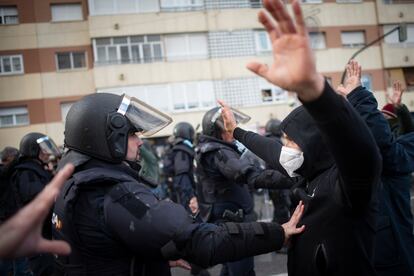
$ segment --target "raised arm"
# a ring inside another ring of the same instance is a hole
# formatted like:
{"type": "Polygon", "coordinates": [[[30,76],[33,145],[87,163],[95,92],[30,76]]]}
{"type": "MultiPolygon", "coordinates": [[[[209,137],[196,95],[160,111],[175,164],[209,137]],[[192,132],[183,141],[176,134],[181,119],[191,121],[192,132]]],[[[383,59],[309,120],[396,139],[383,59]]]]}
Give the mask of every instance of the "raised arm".
{"type": "Polygon", "coordinates": [[[393,84],[393,91],[392,95],[389,99],[390,103],[394,105],[400,125],[399,126],[399,134],[404,134],[409,133],[414,131],[414,122],[412,117],[407,107],[401,102],[402,96],[405,90],[404,90],[400,81],[394,81],[393,84]]]}
{"type": "Polygon", "coordinates": [[[356,61],[351,61],[347,67],[347,79],[344,87],[340,89],[340,93],[345,96],[367,124],[381,152],[383,160],[383,170],[385,173],[390,172],[409,173],[414,171],[414,135],[405,135],[398,139],[392,133],[388,123],[384,116],[378,109],[378,105],[373,93],[360,85],[361,68],[356,61]]]}
{"type": "MultiPolygon", "coordinates": [[[[269,65],[257,63],[248,64],[248,69],[275,85],[289,91],[295,91],[307,110],[316,122],[323,135],[325,141],[334,157],[346,190],[353,204],[361,204],[368,201],[374,184],[378,180],[380,172],[380,157],[374,141],[367,127],[355,111],[344,98],[336,94],[323,77],[317,71],[301,9],[297,0],[292,1],[292,5],[295,17],[295,23],[280,0],[265,0],[264,5],[270,16],[263,12],[259,13],[259,20],[265,27],[272,43],[273,55],[273,63],[269,65]]],[[[227,130],[234,133],[234,128],[227,130]]]]}
{"type": "MultiPolygon", "coordinates": [[[[262,136],[256,133],[250,131],[246,131],[238,127],[234,129],[233,134],[234,138],[241,142],[243,144],[251,151],[266,162],[270,166],[275,169],[277,169],[279,160],[280,153],[282,145],[280,142],[275,139],[270,138],[262,136]]],[[[225,105],[225,102],[221,102],[222,105],[225,105]]],[[[222,112],[223,116],[225,116],[225,112],[222,112]]]]}

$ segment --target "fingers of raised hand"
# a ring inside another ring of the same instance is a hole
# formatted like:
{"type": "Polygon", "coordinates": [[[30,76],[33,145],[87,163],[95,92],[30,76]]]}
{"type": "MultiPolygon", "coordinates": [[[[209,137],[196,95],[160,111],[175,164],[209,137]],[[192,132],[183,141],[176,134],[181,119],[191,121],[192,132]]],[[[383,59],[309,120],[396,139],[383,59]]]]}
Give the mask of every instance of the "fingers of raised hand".
{"type": "Polygon", "coordinates": [[[281,35],[280,30],[276,23],[272,21],[264,11],[260,11],[258,15],[259,22],[264,26],[267,32],[272,43],[281,35]]]}
{"type": "Polygon", "coordinates": [[[278,23],[281,33],[296,33],[296,28],[294,24],[283,3],[279,0],[265,0],[264,3],[265,8],[278,23]]]}
{"type": "Polygon", "coordinates": [[[308,34],[305,22],[303,15],[302,10],[298,1],[297,0],[293,0],[292,3],[293,10],[296,22],[296,25],[298,33],[301,35],[307,36],[308,34]]]}
{"type": "Polygon", "coordinates": [[[251,62],[247,64],[247,68],[254,73],[268,80],[269,80],[267,76],[268,76],[269,69],[267,65],[255,62],[251,62]]]}

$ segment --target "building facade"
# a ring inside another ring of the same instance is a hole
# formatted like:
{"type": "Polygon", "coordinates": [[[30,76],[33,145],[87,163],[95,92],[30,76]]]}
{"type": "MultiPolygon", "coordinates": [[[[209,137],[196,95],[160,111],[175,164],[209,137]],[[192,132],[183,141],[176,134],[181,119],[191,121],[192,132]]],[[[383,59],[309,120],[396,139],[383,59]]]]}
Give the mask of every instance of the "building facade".
{"type": "MultiPolygon", "coordinates": [[[[187,121],[197,127],[205,111],[216,105],[216,99],[222,99],[250,115],[252,119],[247,128],[257,129],[271,118],[283,119],[297,103],[293,95],[260,79],[246,69],[245,65],[253,60],[271,63],[271,46],[263,27],[257,22],[257,13],[262,1],[253,0],[57,0],[0,0],[0,149],[7,145],[16,146],[26,132],[37,131],[48,134],[59,144],[63,144],[64,118],[72,103],[90,93],[107,92],[134,96],[170,114],[176,122],[187,121]]],[[[400,44],[397,31],[362,52],[357,58],[363,67],[363,81],[375,94],[381,105],[385,104],[385,92],[390,91],[392,80],[400,80],[408,88],[402,100],[410,109],[414,108],[414,73],[414,1],[392,0],[307,0],[303,5],[312,45],[317,59],[317,66],[334,86],[338,85],[346,62],[357,50],[403,22],[407,24],[408,40],[400,44]]],[[[156,135],[166,136],[172,133],[173,124],[156,135]]]]}

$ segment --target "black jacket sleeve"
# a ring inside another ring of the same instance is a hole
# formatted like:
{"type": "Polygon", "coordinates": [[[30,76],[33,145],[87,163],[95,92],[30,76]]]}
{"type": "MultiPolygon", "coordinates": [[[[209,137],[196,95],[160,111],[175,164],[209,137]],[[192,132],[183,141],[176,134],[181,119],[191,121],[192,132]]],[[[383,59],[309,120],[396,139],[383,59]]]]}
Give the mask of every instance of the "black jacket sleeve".
{"type": "Polygon", "coordinates": [[[293,179],[284,175],[276,170],[267,169],[261,171],[257,170],[253,170],[248,173],[247,180],[248,185],[256,189],[262,188],[267,189],[290,189],[295,183],[293,179]]]}
{"type": "Polygon", "coordinates": [[[315,120],[320,130],[327,145],[334,157],[344,189],[351,203],[357,210],[359,206],[364,206],[368,203],[373,191],[377,184],[381,173],[381,158],[374,139],[366,124],[350,104],[343,97],[336,94],[326,81],[322,95],[313,102],[304,103],[304,106],[315,120]]]}
{"type": "Polygon", "coordinates": [[[382,114],[378,109],[378,105],[376,99],[370,91],[361,86],[359,86],[350,93],[347,97],[349,101],[359,113],[368,126],[375,139],[376,143],[380,149],[383,160],[383,171],[386,173],[411,173],[414,169],[414,133],[411,133],[400,136],[397,140],[391,131],[388,123],[382,114]]]}
{"type": "Polygon", "coordinates": [[[247,159],[240,158],[240,157],[236,152],[226,149],[222,149],[215,154],[215,163],[220,172],[228,179],[234,181],[242,183],[246,183],[252,188],[259,189],[257,188],[276,189],[289,189],[293,184],[292,179],[275,170],[263,170],[256,167],[247,159]]]}
{"type": "Polygon", "coordinates": [[[110,192],[106,198],[104,204],[105,222],[111,233],[136,255],[151,259],[174,259],[183,258],[194,263],[205,267],[250,256],[267,253],[281,248],[284,242],[284,229],[276,223],[227,223],[220,225],[205,223],[195,223],[182,206],[168,201],[158,201],[148,189],[140,189],[136,183],[126,183],[110,192]]]}
{"type": "Polygon", "coordinates": [[[284,231],[282,227],[275,223],[260,223],[256,222],[246,223],[234,223],[231,222],[220,225],[206,224],[193,225],[181,234],[174,242],[180,253],[176,258],[183,258],[202,267],[209,267],[220,263],[234,261],[247,257],[266,253],[280,249],[283,245],[284,241],[284,231]]]}
{"type": "Polygon", "coordinates": [[[37,175],[35,172],[28,170],[18,170],[16,174],[15,175],[14,180],[23,204],[26,204],[32,200],[37,194],[41,192],[44,187],[45,183],[44,185],[41,180],[37,175]]]}
{"type": "Polygon", "coordinates": [[[238,127],[234,131],[234,138],[241,142],[244,145],[255,154],[266,162],[270,166],[275,169],[279,168],[277,165],[279,163],[279,159],[282,146],[280,142],[275,139],[265,137],[250,131],[246,131],[238,127]]]}

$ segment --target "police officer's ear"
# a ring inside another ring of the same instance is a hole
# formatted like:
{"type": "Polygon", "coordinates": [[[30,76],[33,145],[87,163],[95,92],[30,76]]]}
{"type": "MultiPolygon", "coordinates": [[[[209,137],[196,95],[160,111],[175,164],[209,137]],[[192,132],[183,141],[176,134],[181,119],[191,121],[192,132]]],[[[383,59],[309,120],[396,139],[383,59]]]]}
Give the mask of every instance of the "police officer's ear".
{"type": "Polygon", "coordinates": [[[131,132],[131,126],[128,121],[126,117],[117,112],[112,112],[108,114],[107,122],[107,126],[108,130],[106,140],[107,138],[107,144],[114,159],[117,160],[123,160],[126,155],[127,151],[128,143],[128,136],[131,132]]]}

